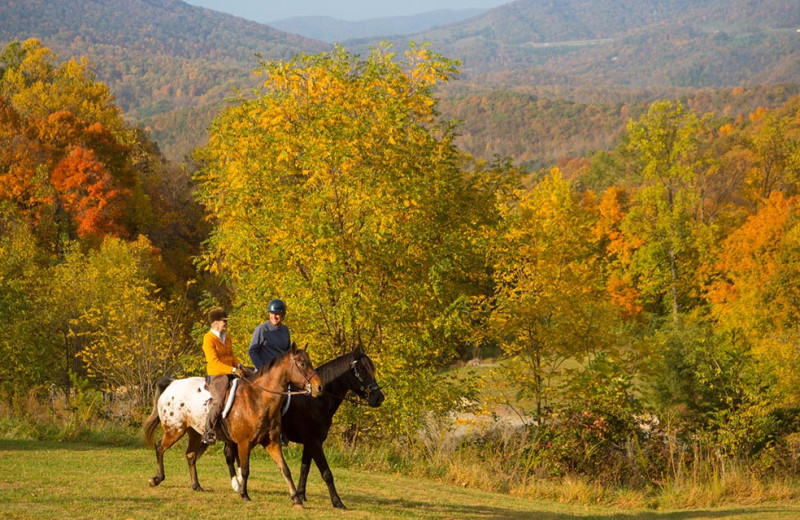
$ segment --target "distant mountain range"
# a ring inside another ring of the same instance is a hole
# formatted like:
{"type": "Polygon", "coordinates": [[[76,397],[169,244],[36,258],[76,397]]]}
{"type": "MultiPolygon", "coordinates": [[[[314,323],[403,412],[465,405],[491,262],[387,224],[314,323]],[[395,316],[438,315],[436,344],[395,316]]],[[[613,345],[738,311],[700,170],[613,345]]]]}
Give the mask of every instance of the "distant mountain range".
{"type": "MultiPolygon", "coordinates": [[[[395,36],[410,27],[408,19],[373,20],[369,25],[381,36],[357,37],[362,29],[351,26],[338,36],[319,33],[316,40],[285,31],[301,31],[282,23],[282,30],[173,0],[0,0],[0,44],[37,37],[63,59],[86,56],[95,64],[98,78],[108,84],[128,118],[146,127],[170,157],[179,158],[204,141],[208,124],[233,89],[247,89],[257,84],[251,73],[260,59],[287,59],[299,52],[316,53],[332,47],[321,39],[340,40],[348,50],[362,54],[382,40],[392,41],[401,52],[410,40],[429,43],[432,49],[463,63],[463,81],[441,92],[455,101],[443,104],[451,112],[480,118],[480,111],[465,110],[452,103],[478,100],[501,91],[523,93],[523,98],[502,97],[503,118],[521,118],[501,127],[518,128],[527,123],[510,107],[515,102],[532,108],[541,104],[541,97],[562,98],[572,103],[617,104],[622,100],[646,102],[657,96],[684,94],[695,89],[786,83],[800,84],[800,0],[518,0],[458,21],[448,21],[429,12],[426,16],[429,28],[405,36],[395,36]]],[[[496,150],[489,142],[506,136],[488,136],[472,143],[470,151],[487,155],[496,150]]],[[[538,108],[530,112],[547,118],[559,113],[538,108]]],[[[465,120],[465,134],[473,131],[481,122],[465,120]]],[[[571,106],[569,114],[579,114],[581,106],[571,106]]],[[[338,22],[323,21],[333,29],[338,22]]],[[[600,106],[598,114],[612,113],[600,106]]]]}
{"type": "MultiPolygon", "coordinates": [[[[463,22],[391,40],[399,46],[410,40],[430,42],[433,48],[447,56],[461,59],[468,74],[530,70],[526,81],[536,81],[536,77],[595,83],[638,86],[718,87],[781,82],[800,82],[800,0],[518,0],[491,10],[482,15],[463,22]]],[[[362,50],[376,43],[375,39],[346,42],[347,47],[362,50]]]]}
{"type": "Polygon", "coordinates": [[[340,20],[330,17],[298,17],[272,22],[268,25],[281,30],[331,43],[364,38],[383,38],[394,35],[405,35],[417,33],[436,27],[463,21],[484,13],[486,9],[467,9],[463,10],[438,10],[411,16],[380,18],[357,21],[348,21],[340,20]]]}

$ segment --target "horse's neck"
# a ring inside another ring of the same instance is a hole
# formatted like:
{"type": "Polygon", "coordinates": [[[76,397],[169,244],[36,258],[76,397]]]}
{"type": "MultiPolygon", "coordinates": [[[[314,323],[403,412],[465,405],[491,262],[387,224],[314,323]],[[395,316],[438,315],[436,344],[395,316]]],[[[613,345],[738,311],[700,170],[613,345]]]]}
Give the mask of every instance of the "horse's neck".
{"type": "Polygon", "coordinates": [[[332,394],[343,398],[346,394],[351,388],[347,380],[347,371],[339,376],[333,379],[326,385],[326,389],[332,394]]]}
{"type": "Polygon", "coordinates": [[[340,406],[349,390],[351,390],[351,386],[348,381],[349,368],[332,378],[325,385],[325,392],[321,395],[327,396],[334,411],[340,406]]]}
{"type": "Polygon", "coordinates": [[[268,370],[266,370],[252,382],[257,386],[271,392],[282,392],[287,390],[289,376],[288,365],[286,358],[279,363],[273,366],[268,370]]]}

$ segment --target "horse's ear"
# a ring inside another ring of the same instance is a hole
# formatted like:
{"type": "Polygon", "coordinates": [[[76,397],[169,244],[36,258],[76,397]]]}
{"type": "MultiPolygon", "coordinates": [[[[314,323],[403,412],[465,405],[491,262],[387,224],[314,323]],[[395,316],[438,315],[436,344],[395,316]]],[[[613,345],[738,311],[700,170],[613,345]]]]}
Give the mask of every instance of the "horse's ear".
{"type": "Polygon", "coordinates": [[[294,354],[295,353],[297,352],[297,346],[295,342],[292,342],[290,352],[294,354]]]}
{"type": "Polygon", "coordinates": [[[363,344],[359,343],[359,345],[358,346],[354,348],[353,353],[357,355],[364,355],[366,354],[364,349],[363,344]]]}

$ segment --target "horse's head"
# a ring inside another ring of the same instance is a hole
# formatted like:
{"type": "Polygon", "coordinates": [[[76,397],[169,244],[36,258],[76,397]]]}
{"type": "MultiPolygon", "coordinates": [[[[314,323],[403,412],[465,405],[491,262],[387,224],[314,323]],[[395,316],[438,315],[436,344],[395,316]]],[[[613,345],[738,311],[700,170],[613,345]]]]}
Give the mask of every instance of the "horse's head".
{"type": "Polygon", "coordinates": [[[321,380],[314,369],[306,349],[297,349],[296,344],[292,343],[290,354],[292,365],[289,377],[289,382],[293,385],[305,389],[310,393],[312,397],[318,397],[322,392],[322,384],[321,380]]]}
{"type": "Polygon", "coordinates": [[[354,379],[350,389],[361,398],[366,399],[370,407],[379,407],[385,398],[380,386],[376,381],[374,376],[375,372],[373,363],[360,346],[354,353],[354,358],[350,365],[350,370],[354,379]]]}

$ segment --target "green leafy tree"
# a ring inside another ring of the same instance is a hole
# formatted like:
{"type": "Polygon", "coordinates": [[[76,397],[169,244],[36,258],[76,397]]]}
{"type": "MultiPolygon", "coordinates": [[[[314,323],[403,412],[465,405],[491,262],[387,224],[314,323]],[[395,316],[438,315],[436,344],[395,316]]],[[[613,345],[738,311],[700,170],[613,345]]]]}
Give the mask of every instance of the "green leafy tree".
{"type": "Polygon", "coordinates": [[[757,206],[764,204],[773,191],[779,191],[789,196],[797,194],[798,181],[800,181],[800,145],[797,139],[791,136],[788,129],[789,119],[759,110],[751,115],[755,127],[746,147],[753,153],[753,159],[745,181],[745,196],[757,206]]]}
{"type": "Polygon", "coordinates": [[[0,307],[6,315],[6,332],[0,340],[0,355],[4,361],[0,366],[0,390],[11,393],[18,389],[27,388],[47,382],[51,373],[46,350],[41,346],[29,341],[39,325],[36,318],[38,309],[32,297],[41,291],[44,270],[40,265],[45,254],[37,247],[35,238],[30,228],[16,209],[6,204],[0,204],[0,307]]]}
{"type": "Polygon", "coordinates": [[[698,141],[702,123],[694,113],[685,109],[681,104],[662,101],[653,104],[646,115],[628,125],[629,140],[628,145],[642,182],[633,196],[634,201],[622,225],[623,232],[632,252],[627,266],[650,310],[658,315],[671,315],[674,324],[678,325],[680,312],[699,299],[698,268],[702,265],[711,243],[710,228],[703,222],[701,213],[703,202],[701,195],[702,177],[705,165],[698,141]]]}
{"type": "Polygon", "coordinates": [[[148,239],[141,237],[136,241],[130,242],[108,237],[98,249],[83,250],[77,242],[68,249],[64,261],[50,269],[48,283],[36,299],[39,309],[39,346],[52,356],[48,366],[61,372],[50,378],[68,387],[70,374],[93,379],[97,388],[112,392],[122,388],[129,392],[134,408],[150,405],[154,383],[162,375],[177,372],[179,358],[188,348],[188,337],[182,324],[187,322],[179,303],[164,301],[152,281],[158,263],[148,239]]]}
{"type": "Polygon", "coordinates": [[[82,272],[91,283],[87,290],[99,292],[88,303],[79,317],[70,321],[70,337],[84,345],[78,354],[85,363],[89,377],[99,382],[101,389],[112,392],[123,390],[131,400],[133,411],[146,409],[152,401],[156,382],[161,375],[173,374],[179,371],[179,359],[191,347],[184,326],[185,319],[183,305],[177,301],[164,302],[152,280],[150,244],[144,239],[131,243],[110,239],[97,251],[71,258],[64,265],[68,269],[83,265],[82,272]],[[113,290],[113,296],[103,297],[102,291],[113,290]]]}

